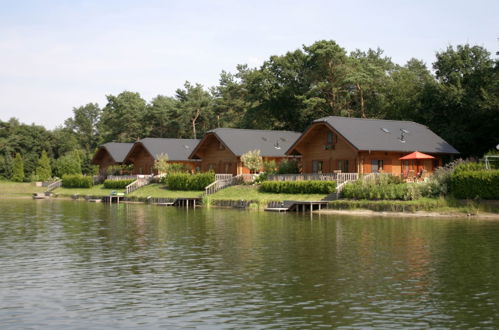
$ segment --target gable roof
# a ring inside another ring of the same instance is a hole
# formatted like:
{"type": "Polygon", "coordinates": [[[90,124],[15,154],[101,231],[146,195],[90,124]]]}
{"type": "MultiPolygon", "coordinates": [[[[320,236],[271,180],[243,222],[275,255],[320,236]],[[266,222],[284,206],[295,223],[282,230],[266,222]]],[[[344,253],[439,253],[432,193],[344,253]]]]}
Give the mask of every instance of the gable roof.
{"type": "MultiPolygon", "coordinates": [[[[335,130],[357,149],[363,151],[385,151],[408,152],[418,151],[428,153],[458,154],[459,152],[452,146],[425,126],[411,121],[385,120],[330,116],[315,120],[303,135],[315,124],[323,123],[329,126],[335,130]]],[[[294,144],[287,152],[291,152],[294,147],[294,144]]]]}
{"type": "Polygon", "coordinates": [[[111,143],[106,143],[100,146],[99,148],[101,149],[105,149],[113,159],[116,163],[122,163],[124,160],[126,156],[131,149],[133,145],[133,143],[123,143],[109,142],[111,143]]]}
{"type": "Polygon", "coordinates": [[[229,128],[218,128],[209,131],[195,150],[191,153],[190,157],[193,157],[198,148],[206,139],[210,135],[215,135],[235,156],[240,156],[251,150],[260,150],[261,156],[270,157],[284,157],[287,149],[300,137],[301,133],[292,131],[266,130],[243,129],[229,128]]]}
{"type": "Polygon", "coordinates": [[[141,143],[151,155],[155,159],[157,159],[157,156],[161,154],[167,154],[170,161],[191,161],[188,157],[200,141],[199,139],[185,139],[163,138],[145,138],[138,141],[137,144],[141,143]]]}

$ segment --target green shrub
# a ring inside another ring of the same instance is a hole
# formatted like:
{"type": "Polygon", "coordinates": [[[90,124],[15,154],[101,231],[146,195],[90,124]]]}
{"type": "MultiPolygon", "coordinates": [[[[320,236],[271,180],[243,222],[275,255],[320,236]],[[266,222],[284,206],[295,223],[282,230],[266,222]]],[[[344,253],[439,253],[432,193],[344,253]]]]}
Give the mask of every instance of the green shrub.
{"type": "Polygon", "coordinates": [[[419,184],[396,183],[385,183],[381,184],[371,183],[366,183],[360,180],[345,185],[342,191],[342,197],[352,199],[381,200],[414,200],[421,197],[420,186],[419,184]]]}
{"type": "Polygon", "coordinates": [[[461,199],[470,198],[495,199],[499,199],[499,170],[484,170],[478,171],[455,171],[451,178],[451,191],[454,196],[461,199]]]}
{"type": "Polygon", "coordinates": [[[327,194],[335,191],[336,187],[336,181],[319,181],[313,180],[311,181],[266,181],[261,184],[259,188],[261,192],[277,193],[298,194],[327,194]]]}
{"type": "Polygon", "coordinates": [[[215,181],[215,172],[206,172],[204,173],[191,174],[187,173],[171,173],[166,176],[162,178],[161,182],[167,185],[168,189],[173,190],[204,190],[204,188],[215,181]]]}
{"type": "Polygon", "coordinates": [[[468,161],[463,161],[465,162],[459,162],[454,168],[454,173],[466,172],[473,171],[480,171],[485,170],[485,164],[481,163],[472,162],[468,161]]]}
{"type": "Polygon", "coordinates": [[[93,186],[93,181],[92,177],[86,176],[80,175],[82,174],[68,174],[63,176],[62,181],[62,186],[66,188],[89,188],[93,186]]]}
{"type": "Polygon", "coordinates": [[[299,174],[300,172],[299,164],[297,160],[293,159],[284,159],[279,163],[278,174],[299,174]]]}
{"type": "Polygon", "coordinates": [[[105,180],[104,183],[104,188],[111,189],[124,189],[130,184],[136,180],[132,179],[123,179],[121,180],[105,180]]]}

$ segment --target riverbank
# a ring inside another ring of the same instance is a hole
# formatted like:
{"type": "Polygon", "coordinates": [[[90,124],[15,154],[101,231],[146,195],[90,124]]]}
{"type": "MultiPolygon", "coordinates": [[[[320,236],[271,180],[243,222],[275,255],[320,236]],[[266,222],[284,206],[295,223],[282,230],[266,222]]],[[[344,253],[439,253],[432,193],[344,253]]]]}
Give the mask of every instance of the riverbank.
{"type": "MultiPolygon", "coordinates": [[[[440,198],[434,199],[423,198],[413,201],[400,201],[382,200],[378,201],[366,200],[347,200],[343,199],[329,202],[327,208],[317,212],[324,214],[344,214],[373,216],[374,215],[436,217],[451,217],[455,216],[464,217],[477,217],[494,218],[499,217],[499,201],[458,200],[449,198],[440,198]]],[[[204,207],[224,207],[243,208],[257,210],[263,210],[269,202],[290,200],[317,201],[326,196],[322,194],[276,194],[259,192],[256,186],[250,185],[242,185],[229,187],[209,196],[202,196],[203,191],[172,191],[159,184],[150,184],[126,196],[124,203],[157,203],[164,199],[187,198],[202,197],[204,207]]],[[[0,182],[0,198],[8,199],[17,198],[31,198],[32,194],[44,192],[45,188],[36,186],[32,183],[0,182]]],[[[100,185],[88,189],[72,188],[59,188],[54,191],[56,199],[82,198],[89,199],[96,199],[106,196],[117,190],[107,189],[100,185]]]]}
{"type": "Polygon", "coordinates": [[[34,183],[26,182],[28,183],[20,182],[0,181],[0,198],[26,198],[30,197],[35,193],[42,193],[47,189],[44,187],[37,187],[34,183]]]}
{"type": "Polygon", "coordinates": [[[339,210],[333,209],[321,209],[323,210],[314,211],[313,213],[319,214],[359,216],[372,217],[378,216],[387,217],[404,217],[439,218],[459,218],[478,219],[499,220],[499,213],[480,212],[475,214],[460,212],[439,212],[433,211],[400,212],[380,211],[375,211],[364,209],[339,210]]]}

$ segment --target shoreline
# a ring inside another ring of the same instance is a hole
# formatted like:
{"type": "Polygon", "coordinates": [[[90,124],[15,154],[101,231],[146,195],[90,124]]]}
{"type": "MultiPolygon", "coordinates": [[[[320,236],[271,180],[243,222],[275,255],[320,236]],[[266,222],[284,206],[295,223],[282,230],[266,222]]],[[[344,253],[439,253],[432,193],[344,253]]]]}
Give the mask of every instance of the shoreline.
{"type": "Polygon", "coordinates": [[[372,216],[393,217],[407,217],[430,218],[452,218],[469,219],[492,220],[499,220],[499,214],[485,212],[481,212],[474,214],[458,212],[445,212],[427,211],[405,212],[376,211],[365,209],[339,210],[333,209],[324,209],[313,211],[314,214],[334,215],[332,214],[372,217],[372,216]]]}
{"type": "MultiPolygon", "coordinates": [[[[405,217],[428,218],[453,218],[468,219],[491,220],[499,220],[499,213],[482,212],[474,213],[466,213],[457,211],[449,211],[445,212],[431,211],[400,212],[390,211],[378,211],[362,208],[357,209],[342,210],[336,209],[325,209],[312,211],[314,214],[327,215],[346,215],[355,216],[374,217],[378,216],[385,217],[405,217]]],[[[45,199],[39,199],[44,201],[49,200],[65,200],[70,201],[89,202],[85,199],[79,198],[76,199],[69,196],[59,196],[45,199]]],[[[0,200],[21,199],[23,200],[30,199],[34,200],[31,195],[23,195],[13,196],[0,195],[0,200]]],[[[123,201],[119,204],[133,204],[156,205],[142,201],[123,201]]],[[[201,205],[198,207],[211,208],[220,208],[241,209],[241,208],[213,205],[201,205]]],[[[256,208],[248,207],[244,210],[250,210],[263,211],[263,208],[256,208]]]]}

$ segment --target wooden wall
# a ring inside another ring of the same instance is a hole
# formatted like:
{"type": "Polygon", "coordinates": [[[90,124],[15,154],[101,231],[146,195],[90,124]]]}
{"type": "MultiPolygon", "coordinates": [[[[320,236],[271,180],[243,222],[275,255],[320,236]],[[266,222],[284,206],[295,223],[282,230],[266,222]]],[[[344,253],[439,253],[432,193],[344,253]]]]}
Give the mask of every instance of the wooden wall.
{"type": "Polygon", "coordinates": [[[241,167],[239,159],[229,150],[223,146],[216,136],[212,134],[209,134],[197,151],[196,156],[201,159],[201,169],[203,172],[208,171],[211,169],[215,171],[215,173],[229,173],[234,175],[238,174],[238,169],[241,167]]]}
{"type": "Polygon", "coordinates": [[[154,159],[142,144],[137,144],[133,146],[133,147],[125,162],[133,164],[133,168],[132,173],[135,174],[152,174],[154,165],[154,159]]]}
{"type": "MultiPolygon", "coordinates": [[[[133,164],[132,174],[157,174],[157,171],[154,170],[154,159],[142,144],[138,144],[133,147],[131,152],[125,161],[129,164],[129,163],[133,164]]],[[[196,161],[170,161],[167,163],[179,163],[184,165],[193,172],[196,168],[200,166],[200,162],[196,161]]]]}
{"type": "Polygon", "coordinates": [[[348,172],[357,172],[357,163],[358,159],[357,154],[357,150],[352,146],[340,135],[329,127],[324,124],[316,124],[307,132],[302,141],[297,144],[295,148],[302,156],[302,173],[313,173],[312,165],[313,161],[323,161],[323,168],[322,173],[331,173],[334,171],[339,169],[339,160],[348,160],[348,172]],[[334,132],[333,148],[327,150],[324,145],[327,145],[327,136],[329,132],[334,132]]]}
{"type": "Polygon", "coordinates": [[[105,175],[108,167],[114,165],[118,165],[121,163],[116,163],[105,148],[99,148],[99,149],[92,163],[92,164],[100,166],[99,167],[99,172],[101,175],[105,175]]]}
{"type": "Polygon", "coordinates": [[[433,155],[436,160],[412,160],[405,162],[400,160],[400,158],[408,154],[408,152],[404,153],[396,152],[382,152],[378,151],[374,152],[368,152],[364,151],[359,153],[362,173],[372,173],[372,160],[383,160],[384,165],[383,172],[398,175],[402,174],[406,175],[408,171],[413,171],[416,173],[423,169],[431,173],[439,166],[442,164],[441,158],[437,155],[433,155]]]}

